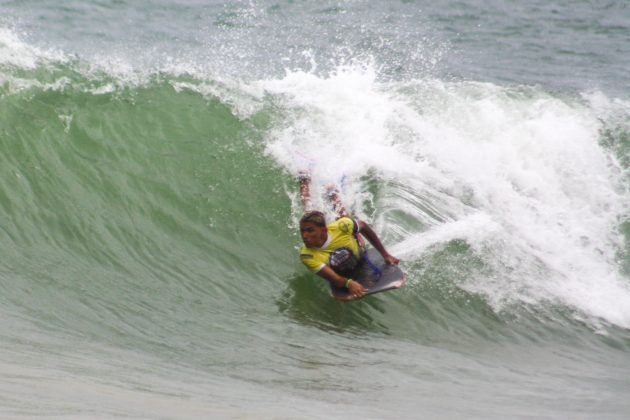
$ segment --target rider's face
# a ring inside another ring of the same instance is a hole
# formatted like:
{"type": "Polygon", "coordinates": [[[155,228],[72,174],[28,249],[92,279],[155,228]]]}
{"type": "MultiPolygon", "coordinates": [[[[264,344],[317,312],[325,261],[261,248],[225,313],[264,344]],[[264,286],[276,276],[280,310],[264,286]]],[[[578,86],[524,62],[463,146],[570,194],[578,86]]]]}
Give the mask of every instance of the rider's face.
{"type": "Polygon", "coordinates": [[[302,239],[306,247],[311,248],[318,248],[322,246],[325,242],[327,238],[327,228],[324,226],[319,226],[312,222],[304,222],[300,224],[300,231],[302,239]]]}

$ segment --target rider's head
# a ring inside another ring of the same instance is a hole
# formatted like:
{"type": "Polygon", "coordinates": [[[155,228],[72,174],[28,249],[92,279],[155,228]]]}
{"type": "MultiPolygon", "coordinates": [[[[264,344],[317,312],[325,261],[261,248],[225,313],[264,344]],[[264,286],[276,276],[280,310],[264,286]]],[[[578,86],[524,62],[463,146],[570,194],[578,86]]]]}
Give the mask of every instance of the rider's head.
{"type": "Polygon", "coordinates": [[[300,221],[300,230],[301,236],[306,247],[313,248],[318,248],[324,245],[327,238],[327,232],[325,216],[322,212],[316,211],[312,211],[305,214],[300,221]]]}

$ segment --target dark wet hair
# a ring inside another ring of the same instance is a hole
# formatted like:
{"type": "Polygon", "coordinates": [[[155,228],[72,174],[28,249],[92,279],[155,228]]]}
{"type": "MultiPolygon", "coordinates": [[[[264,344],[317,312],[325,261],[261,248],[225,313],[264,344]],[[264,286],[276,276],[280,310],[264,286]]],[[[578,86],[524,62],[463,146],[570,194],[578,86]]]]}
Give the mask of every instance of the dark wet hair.
{"type": "Polygon", "coordinates": [[[320,227],[325,227],[326,225],[326,221],[324,213],[323,213],[319,211],[311,211],[305,214],[304,215],[300,220],[300,224],[307,222],[311,222],[320,227]]]}

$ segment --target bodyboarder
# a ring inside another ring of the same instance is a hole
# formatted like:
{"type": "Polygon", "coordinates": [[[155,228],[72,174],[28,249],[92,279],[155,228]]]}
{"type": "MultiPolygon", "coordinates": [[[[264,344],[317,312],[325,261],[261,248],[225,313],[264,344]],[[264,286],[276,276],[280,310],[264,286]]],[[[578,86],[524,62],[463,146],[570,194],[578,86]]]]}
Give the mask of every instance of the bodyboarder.
{"type": "Polygon", "coordinates": [[[389,254],[372,228],[366,222],[348,217],[348,212],[341,203],[338,194],[334,188],[330,188],[328,195],[338,216],[337,220],[327,225],[324,212],[312,210],[310,192],[310,176],[302,172],[298,178],[300,185],[300,193],[305,212],[300,221],[300,232],[304,245],[300,252],[300,258],[302,262],[310,271],[327,280],[335,287],[348,289],[350,300],[361,299],[367,291],[358,281],[354,281],[349,275],[352,270],[365,256],[362,252],[364,236],[381,255],[387,264],[398,265],[399,259],[389,254]]]}

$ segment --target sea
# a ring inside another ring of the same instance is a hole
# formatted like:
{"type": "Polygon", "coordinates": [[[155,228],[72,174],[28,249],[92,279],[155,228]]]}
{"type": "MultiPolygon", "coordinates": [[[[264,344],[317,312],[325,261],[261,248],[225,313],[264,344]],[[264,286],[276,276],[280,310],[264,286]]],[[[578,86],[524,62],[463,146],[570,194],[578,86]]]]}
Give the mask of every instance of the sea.
{"type": "Polygon", "coordinates": [[[0,0],[0,419],[630,419],[630,4],[625,0],[63,0],[0,0]],[[311,173],[314,204],[334,219],[325,191],[334,184],[351,215],[370,224],[407,275],[407,287],[346,304],[331,299],[326,281],[308,272],[299,261],[301,204],[296,176],[305,169],[311,173]]]}

